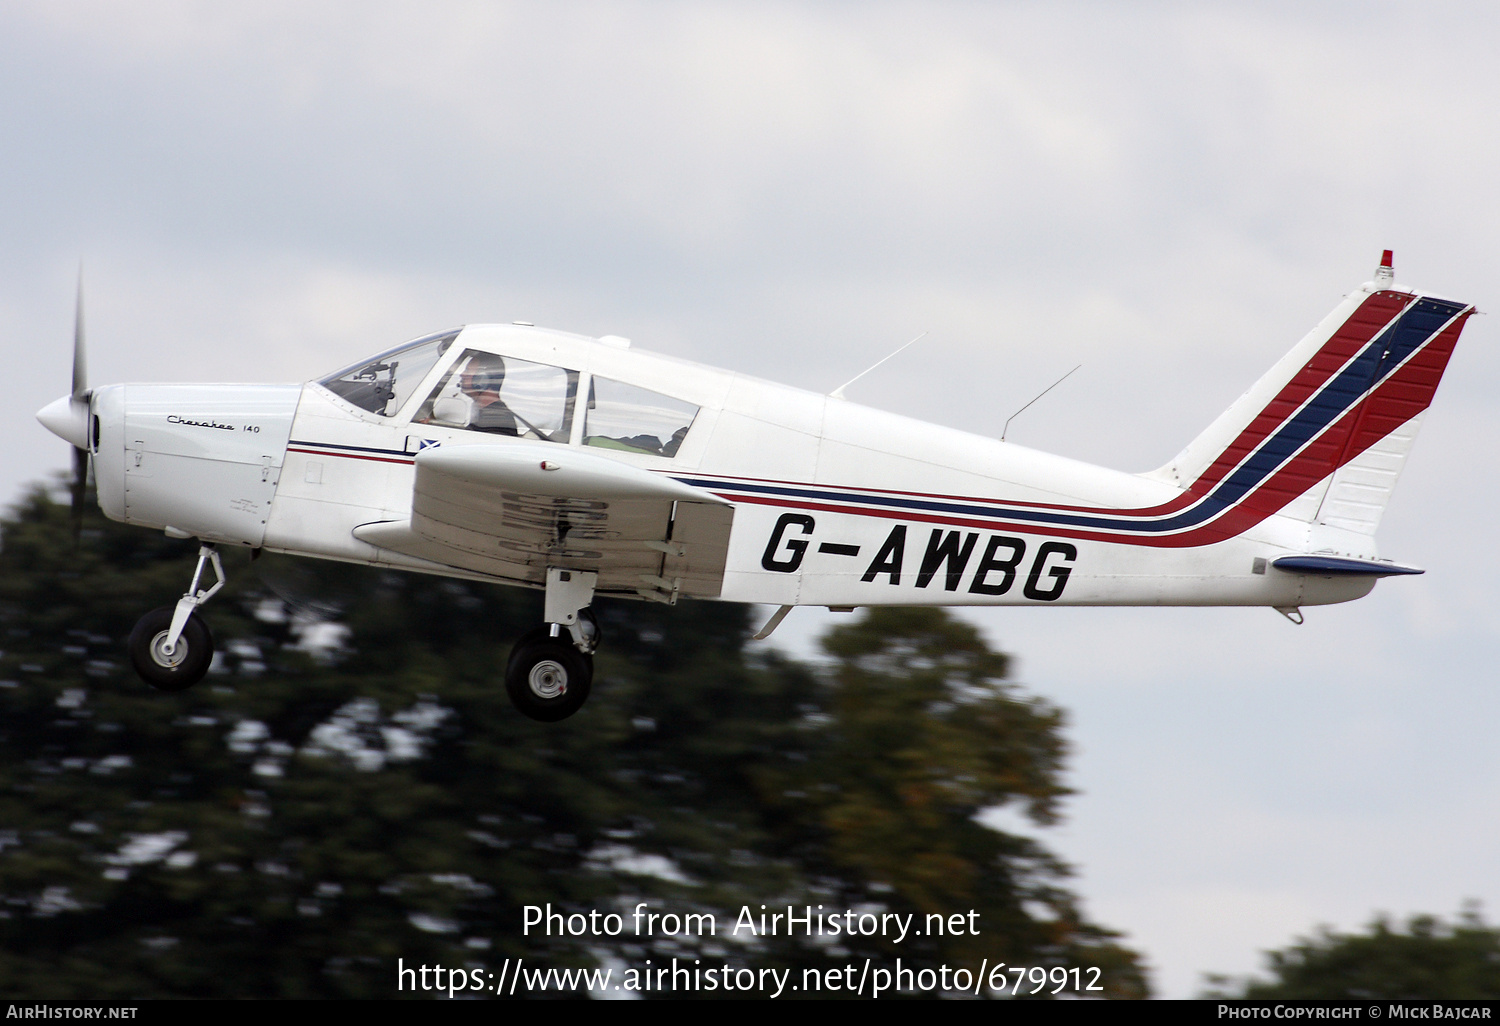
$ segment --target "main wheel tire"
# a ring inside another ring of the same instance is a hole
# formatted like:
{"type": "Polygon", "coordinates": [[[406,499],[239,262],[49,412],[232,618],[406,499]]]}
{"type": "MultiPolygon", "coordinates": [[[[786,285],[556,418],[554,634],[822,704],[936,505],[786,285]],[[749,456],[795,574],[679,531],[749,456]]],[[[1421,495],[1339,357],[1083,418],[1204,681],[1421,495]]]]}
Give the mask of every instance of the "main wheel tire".
{"type": "Polygon", "coordinates": [[[163,645],[171,625],[175,606],[165,606],[149,612],[138,621],[129,638],[128,647],[131,661],[139,676],[152,687],[165,692],[179,692],[192,686],[204,677],[212,660],[214,648],[212,636],[206,624],[195,613],[190,615],[176,646],[170,655],[163,651],[163,645]]]}
{"type": "Polygon", "coordinates": [[[573,715],[585,702],[590,692],[592,673],[592,658],[579,652],[566,633],[554,639],[546,626],[524,636],[516,643],[507,665],[506,688],[513,705],[526,716],[542,722],[556,722],[573,715]]]}

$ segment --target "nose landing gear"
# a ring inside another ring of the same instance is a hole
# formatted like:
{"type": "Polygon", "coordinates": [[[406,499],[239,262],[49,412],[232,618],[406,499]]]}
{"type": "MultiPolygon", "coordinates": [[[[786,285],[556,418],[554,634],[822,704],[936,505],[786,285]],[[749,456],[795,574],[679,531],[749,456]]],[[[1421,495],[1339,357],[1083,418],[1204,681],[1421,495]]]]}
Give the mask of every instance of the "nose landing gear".
{"type": "Polygon", "coordinates": [[[182,691],[197,683],[206,673],[213,656],[213,640],[207,625],[197,615],[189,615],[174,645],[167,645],[175,607],[165,606],[149,612],[140,619],[133,630],[128,643],[130,658],[139,676],[155,689],[166,692],[182,691]]]}
{"type": "Polygon", "coordinates": [[[128,650],[133,666],[145,682],[160,691],[175,692],[185,690],[203,678],[211,664],[214,648],[212,636],[206,624],[196,614],[196,609],[220,590],[225,582],[219,555],[212,545],[204,544],[200,548],[197,566],[189,589],[174,606],[164,606],[149,612],[138,621],[130,635],[128,650]],[[212,566],[217,579],[215,585],[200,591],[199,585],[206,562],[212,566]]]}
{"type": "Polygon", "coordinates": [[[600,639],[597,620],[588,608],[597,578],[597,573],[548,568],[545,613],[547,623],[523,636],[513,647],[505,675],[506,690],[514,706],[523,714],[538,721],[555,722],[566,718],[582,707],[590,692],[593,667],[592,655],[600,639]]]}

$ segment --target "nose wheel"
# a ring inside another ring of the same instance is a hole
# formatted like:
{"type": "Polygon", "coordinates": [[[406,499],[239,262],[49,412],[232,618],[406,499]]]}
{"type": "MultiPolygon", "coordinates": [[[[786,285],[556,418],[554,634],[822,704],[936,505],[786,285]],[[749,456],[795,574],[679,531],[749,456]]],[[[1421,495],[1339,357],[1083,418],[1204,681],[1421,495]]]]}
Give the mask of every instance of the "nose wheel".
{"type": "Polygon", "coordinates": [[[214,647],[211,632],[195,610],[223,587],[224,577],[219,556],[211,545],[202,545],[197,566],[188,591],[175,605],[162,607],[148,613],[137,622],[128,640],[128,649],[132,664],[143,680],[156,689],[167,692],[177,692],[187,689],[204,677],[212,661],[214,647]],[[198,588],[206,565],[211,567],[217,579],[215,584],[206,589],[198,588]]]}
{"type": "Polygon", "coordinates": [[[174,645],[167,645],[175,611],[173,606],[164,606],[148,613],[138,621],[130,636],[128,648],[131,661],[138,674],[152,687],[165,692],[177,692],[187,689],[204,677],[212,660],[214,646],[210,630],[201,618],[194,614],[188,617],[174,645]]]}

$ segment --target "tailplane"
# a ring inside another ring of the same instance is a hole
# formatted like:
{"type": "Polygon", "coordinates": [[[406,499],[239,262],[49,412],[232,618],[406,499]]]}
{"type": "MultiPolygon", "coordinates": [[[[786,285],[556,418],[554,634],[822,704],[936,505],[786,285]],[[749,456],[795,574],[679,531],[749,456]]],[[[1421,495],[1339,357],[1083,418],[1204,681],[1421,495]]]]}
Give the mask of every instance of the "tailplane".
{"type": "Polygon", "coordinates": [[[1305,522],[1373,535],[1465,322],[1474,307],[1395,285],[1390,250],[1385,252],[1374,280],[1354,292],[1172,461],[1147,476],[1173,482],[1195,497],[1214,496],[1265,515],[1279,513],[1305,522]]]}

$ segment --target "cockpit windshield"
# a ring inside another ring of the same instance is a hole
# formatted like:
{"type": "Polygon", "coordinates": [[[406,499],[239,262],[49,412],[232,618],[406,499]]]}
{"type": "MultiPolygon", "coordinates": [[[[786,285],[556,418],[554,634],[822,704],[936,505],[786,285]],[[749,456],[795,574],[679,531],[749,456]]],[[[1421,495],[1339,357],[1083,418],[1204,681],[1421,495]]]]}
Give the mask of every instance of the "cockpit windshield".
{"type": "Polygon", "coordinates": [[[438,360],[447,350],[462,329],[456,329],[406,343],[319,380],[320,384],[348,402],[364,410],[384,416],[394,416],[438,360]]]}

